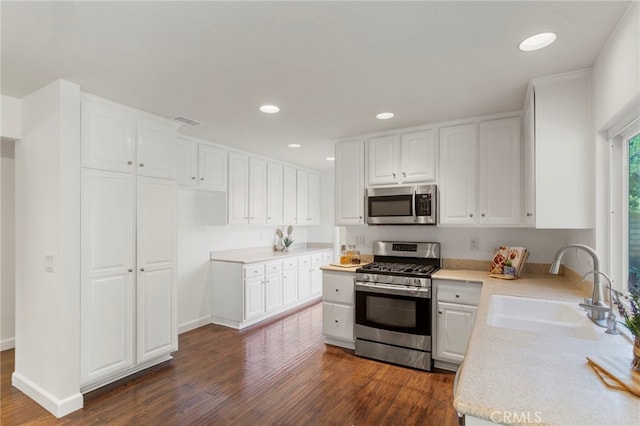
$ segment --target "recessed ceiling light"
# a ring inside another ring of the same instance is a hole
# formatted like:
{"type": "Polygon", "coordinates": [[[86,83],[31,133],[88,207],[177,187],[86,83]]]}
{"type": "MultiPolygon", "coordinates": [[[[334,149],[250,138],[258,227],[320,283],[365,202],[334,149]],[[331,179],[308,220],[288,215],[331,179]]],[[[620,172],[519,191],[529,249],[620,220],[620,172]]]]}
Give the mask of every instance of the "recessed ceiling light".
{"type": "Polygon", "coordinates": [[[261,112],[272,114],[274,113],[278,113],[280,111],[279,107],[278,107],[274,105],[263,105],[259,108],[261,112]]]}
{"type": "Polygon", "coordinates": [[[381,120],[385,120],[393,118],[395,115],[394,113],[388,112],[383,112],[376,115],[376,118],[381,120]]]}
{"type": "Polygon", "coordinates": [[[329,161],[335,161],[335,157],[326,157],[326,160],[329,161]]]}
{"type": "Polygon", "coordinates": [[[300,148],[301,146],[302,145],[295,143],[290,144],[286,145],[290,148],[300,148]]]}
{"type": "Polygon", "coordinates": [[[540,33],[529,37],[520,43],[518,47],[521,51],[533,51],[541,49],[546,47],[550,45],[555,41],[557,37],[555,33],[546,32],[544,33],[540,33]]]}

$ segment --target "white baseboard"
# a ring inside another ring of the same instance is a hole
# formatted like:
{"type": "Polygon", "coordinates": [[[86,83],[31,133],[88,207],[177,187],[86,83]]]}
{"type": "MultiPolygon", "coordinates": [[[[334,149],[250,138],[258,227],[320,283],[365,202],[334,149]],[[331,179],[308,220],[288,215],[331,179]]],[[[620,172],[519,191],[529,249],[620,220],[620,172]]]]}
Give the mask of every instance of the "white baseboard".
{"type": "Polygon", "coordinates": [[[2,351],[15,348],[15,338],[10,338],[6,339],[0,340],[0,351],[2,351]]]}
{"type": "Polygon", "coordinates": [[[181,334],[195,329],[200,327],[211,323],[211,318],[208,314],[207,316],[181,324],[178,327],[178,333],[181,334]]]}
{"type": "Polygon", "coordinates": [[[24,393],[58,418],[62,417],[83,407],[83,396],[80,392],[63,399],[59,399],[17,372],[12,373],[12,385],[24,393]]]}

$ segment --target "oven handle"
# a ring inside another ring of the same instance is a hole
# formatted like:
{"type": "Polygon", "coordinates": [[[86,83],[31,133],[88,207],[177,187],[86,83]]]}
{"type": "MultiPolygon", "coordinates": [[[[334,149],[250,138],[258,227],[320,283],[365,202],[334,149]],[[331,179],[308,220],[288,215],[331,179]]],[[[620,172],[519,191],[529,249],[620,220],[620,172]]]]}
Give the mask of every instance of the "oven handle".
{"type": "Polygon", "coordinates": [[[359,290],[374,293],[409,296],[421,298],[431,298],[431,288],[426,288],[418,287],[411,289],[397,286],[363,282],[355,282],[355,288],[356,292],[359,290]]]}

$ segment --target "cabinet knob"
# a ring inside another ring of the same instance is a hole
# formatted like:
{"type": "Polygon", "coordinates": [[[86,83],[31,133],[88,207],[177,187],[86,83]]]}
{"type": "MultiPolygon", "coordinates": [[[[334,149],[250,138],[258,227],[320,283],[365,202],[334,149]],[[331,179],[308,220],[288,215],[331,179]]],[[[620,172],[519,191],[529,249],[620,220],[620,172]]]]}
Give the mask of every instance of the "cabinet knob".
{"type": "Polygon", "coordinates": [[[406,173],[404,172],[402,172],[402,176],[405,177],[406,177],[406,173]]]}
{"type": "Polygon", "coordinates": [[[526,215],[527,217],[531,217],[532,215],[532,213],[531,212],[527,212],[526,215]]]}
{"type": "Polygon", "coordinates": [[[469,215],[470,218],[473,218],[473,214],[471,212],[469,215]]]}
{"type": "Polygon", "coordinates": [[[336,288],[335,291],[338,292],[339,292],[339,289],[336,288]]]}
{"type": "Polygon", "coordinates": [[[132,165],[134,163],[132,161],[128,161],[127,163],[128,165],[132,165]]]}
{"type": "Polygon", "coordinates": [[[335,323],[336,323],[340,322],[336,319],[335,321],[334,319],[335,323]]]}
{"type": "Polygon", "coordinates": [[[144,272],[145,269],[143,267],[139,269],[141,270],[139,271],[144,272]]]}
{"type": "Polygon", "coordinates": [[[442,314],[444,312],[442,311],[438,311],[438,314],[442,314]]]}
{"type": "Polygon", "coordinates": [[[128,272],[133,272],[133,270],[134,269],[130,268],[129,267],[128,272]]]}
{"type": "Polygon", "coordinates": [[[359,216],[359,219],[363,219],[363,217],[361,216],[359,216]]]}
{"type": "Polygon", "coordinates": [[[193,175],[191,179],[194,180],[197,178],[194,176],[193,175]]]}
{"type": "Polygon", "coordinates": [[[204,177],[202,177],[201,176],[200,181],[204,181],[204,177]]]}
{"type": "Polygon", "coordinates": [[[483,213],[482,212],[481,217],[485,217],[485,213],[483,213]]]}
{"type": "Polygon", "coordinates": [[[392,173],[392,177],[395,178],[396,178],[396,173],[392,173]]]}
{"type": "Polygon", "coordinates": [[[141,167],[144,167],[144,163],[139,163],[140,168],[141,167]]]}
{"type": "Polygon", "coordinates": [[[455,297],[458,298],[461,296],[458,294],[456,294],[455,297]]]}

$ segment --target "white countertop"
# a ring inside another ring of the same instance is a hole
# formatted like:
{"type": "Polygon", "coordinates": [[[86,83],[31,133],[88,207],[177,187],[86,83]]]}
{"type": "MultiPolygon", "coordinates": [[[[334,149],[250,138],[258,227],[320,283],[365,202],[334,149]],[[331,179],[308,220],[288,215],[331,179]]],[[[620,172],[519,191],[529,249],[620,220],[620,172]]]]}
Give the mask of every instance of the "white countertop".
{"type": "Polygon", "coordinates": [[[640,425],[640,399],[626,392],[608,389],[587,364],[585,356],[615,354],[631,360],[632,342],[621,335],[613,336],[604,333],[604,329],[598,328],[598,340],[579,339],[551,336],[491,326],[487,324],[490,296],[496,294],[544,298],[582,302],[583,296],[578,288],[562,277],[550,275],[526,276],[511,281],[489,278],[485,271],[442,270],[433,275],[435,279],[468,280],[483,283],[481,298],[454,399],[454,407],[458,412],[487,420],[507,420],[515,415],[520,416],[517,422],[547,425],[640,425]]]}
{"type": "Polygon", "coordinates": [[[288,252],[274,251],[272,247],[258,247],[219,251],[212,251],[210,254],[210,260],[237,263],[251,263],[275,260],[288,257],[308,254],[320,251],[333,250],[333,244],[329,243],[310,243],[296,245],[294,244],[288,252]]]}

